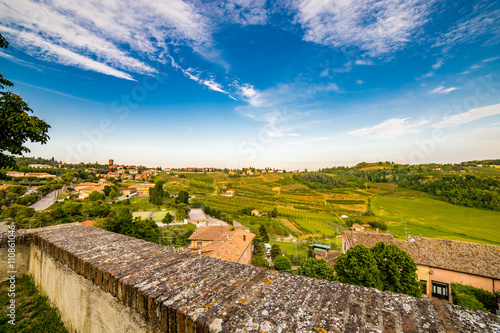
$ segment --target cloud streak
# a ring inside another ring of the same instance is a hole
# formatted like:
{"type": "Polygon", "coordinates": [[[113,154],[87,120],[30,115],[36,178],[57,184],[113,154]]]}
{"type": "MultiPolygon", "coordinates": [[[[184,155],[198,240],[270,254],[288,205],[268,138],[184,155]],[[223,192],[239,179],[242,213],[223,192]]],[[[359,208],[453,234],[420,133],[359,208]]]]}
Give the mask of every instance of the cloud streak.
{"type": "Polygon", "coordinates": [[[292,5],[297,12],[295,19],[304,29],[304,40],[324,45],[341,46],[355,46],[367,52],[369,56],[376,57],[401,50],[427,21],[432,2],[423,1],[389,0],[378,1],[372,0],[346,0],[342,1],[334,0],[319,1],[315,0],[297,0],[292,5]]]}
{"type": "Polygon", "coordinates": [[[69,66],[73,66],[86,70],[90,70],[128,80],[134,79],[127,72],[142,74],[156,73],[156,70],[144,61],[139,59],[155,59],[160,52],[164,52],[169,44],[186,44],[196,52],[203,53],[210,49],[212,42],[212,28],[209,22],[197,12],[194,6],[179,0],[170,0],[162,2],[152,1],[105,1],[90,0],[84,2],[57,0],[38,2],[27,0],[7,0],[0,4],[0,30],[8,36],[14,45],[35,57],[69,66]],[[122,45],[127,45],[129,50],[125,51],[122,45]]]}
{"type": "Polygon", "coordinates": [[[500,104],[492,105],[473,109],[462,113],[447,117],[435,124],[433,124],[433,127],[438,129],[452,127],[461,125],[478,120],[485,117],[488,117],[500,114],[500,104]]]}
{"type": "Polygon", "coordinates": [[[423,119],[421,119],[416,122],[412,123],[408,121],[411,118],[393,118],[385,121],[380,124],[370,127],[363,128],[356,130],[348,132],[349,134],[360,137],[372,137],[386,139],[394,138],[405,134],[414,133],[418,133],[419,129],[418,128],[428,123],[430,121],[423,119]]]}
{"type": "Polygon", "coordinates": [[[458,89],[457,87],[450,87],[446,88],[442,85],[439,86],[429,91],[429,93],[436,94],[447,94],[458,89]]]}

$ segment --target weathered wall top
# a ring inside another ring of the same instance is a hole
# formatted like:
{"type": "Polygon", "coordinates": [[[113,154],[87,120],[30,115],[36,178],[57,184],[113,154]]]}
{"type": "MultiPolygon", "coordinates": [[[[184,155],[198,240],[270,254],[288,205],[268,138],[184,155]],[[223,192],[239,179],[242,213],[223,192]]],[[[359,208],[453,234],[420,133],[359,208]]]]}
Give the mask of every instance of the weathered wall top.
{"type": "MultiPolygon", "coordinates": [[[[78,224],[69,224],[64,226],[29,230],[19,233],[19,244],[32,243],[70,268],[137,311],[161,330],[167,332],[383,332],[500,332],[500,317],[481,311],[474,312],[451,304],[338,283],[271,271],[196,255],[184,251],[78,224]]],[[[2,234],[0,246],[6,246],[6,235],[2,234]]]]}

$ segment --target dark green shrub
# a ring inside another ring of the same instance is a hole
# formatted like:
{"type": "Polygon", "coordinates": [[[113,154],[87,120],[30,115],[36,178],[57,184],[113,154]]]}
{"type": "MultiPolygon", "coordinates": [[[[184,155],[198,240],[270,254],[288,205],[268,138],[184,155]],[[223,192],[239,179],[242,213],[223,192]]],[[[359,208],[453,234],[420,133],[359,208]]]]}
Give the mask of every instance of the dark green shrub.
{"type": "Polygon", "coordinates": [[[477,299],[474,295],[470,294],[463,293],[459,293],[454,296],[453,299],[454,304],[470,309],[476,311],[478,310],[487,311],[483,304],[479,301],[477,299]]]}
{"type": "Polygon", "coordinates": [[[269,267],[269,261],[265,258],[261,256],[256,256],[252,259],[251,264],[252,264],[256,266],[265,267],[269,267]]]}
{"type": "Polygon", "coordinates": [[[279,255],[274,261],[274,266],[275,270],[280,271],[288,271],[290,270],[292,266],[292,261],[291,263],[290,259],[285,256],[279,255]]]}
{"type": "Polygon", "coordinates": [[[494,297],[492,293],[488,291],[468,285],[464,285],[456,283],[452,283],[451,286],[453,299],[453,303],[461,306],[468,307],[458,303],[461,298],[461,294],[471,295],[484,306],[484,311],[488,311],[494,313],[497,305],[494,297]]]}

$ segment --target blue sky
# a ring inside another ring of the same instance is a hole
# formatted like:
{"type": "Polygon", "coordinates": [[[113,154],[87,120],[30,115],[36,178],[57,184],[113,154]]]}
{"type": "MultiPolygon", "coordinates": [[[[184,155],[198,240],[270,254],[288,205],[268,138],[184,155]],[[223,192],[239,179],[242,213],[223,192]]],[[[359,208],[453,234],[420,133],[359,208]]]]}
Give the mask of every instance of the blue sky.
{"type": "Polygon", "coordinates": [[[39,117],[44,118],[51,126],[49,143],[45,145],[29,144],[33,156],[53,157],[68,162],[105,162],[112,157],[117,163],[169,167],[189,166],[242,167],[253,166],[311,170],[334,165],[353,165],[363,161],[392,161],[401,163],[456,162],[473,159],[500,158],[500,3],[496,1],[345,0],[275,1],[123,1],[5,0],[0,3],[0,33],[9,40],[10,46],[0,52],[0,68],[39,117]]]}

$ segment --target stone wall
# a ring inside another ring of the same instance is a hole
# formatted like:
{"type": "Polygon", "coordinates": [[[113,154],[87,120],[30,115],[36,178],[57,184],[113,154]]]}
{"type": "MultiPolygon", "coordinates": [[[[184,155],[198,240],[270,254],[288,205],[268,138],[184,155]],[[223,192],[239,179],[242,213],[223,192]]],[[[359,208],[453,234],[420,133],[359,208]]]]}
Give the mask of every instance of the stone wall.
{"type": "MultiPolygon", "coordinates": [[[[271,271],[197,255],[188,252],[77,224],[71,224],[60,227],[37,229],[19,233],[19,245],[32,243],[30,269],[38,284],[47,292],[53,301],[68,304],[58,308],[69,314],[62,318],[80,332],[115,332],[156,330],[162,332],[494,332],[500,331],[500,318],[481,311],[476,312],[442,302],[379,291],[372,289],[271,271]],[[128,329],[118,324],[130,320],[136,322],[139,328],[128,329]],[[108,308],[121,305],[122,317],[108,308]],[[69,315],[77,311],[82,315],[69,315]],[[92,326],[94,322],[102,322],[97,326],[92,326]]],[[[5,246],[7,238],[3,235],[0,246],[5,246]]]]}

